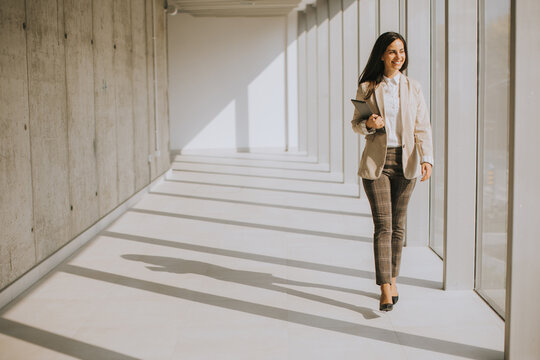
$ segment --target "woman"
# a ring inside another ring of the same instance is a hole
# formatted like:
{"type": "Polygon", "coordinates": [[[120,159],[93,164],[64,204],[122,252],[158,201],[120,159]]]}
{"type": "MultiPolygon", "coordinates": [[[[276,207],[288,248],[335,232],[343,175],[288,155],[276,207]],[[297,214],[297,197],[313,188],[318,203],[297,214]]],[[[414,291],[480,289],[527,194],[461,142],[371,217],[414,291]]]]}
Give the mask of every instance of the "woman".
{"type": "Polygon", "coordinates": [[[375,43],[367,64],[360,77],[356,99],[367,102],[373,114],[367,119],[359,119],[359,113],[355,110],[351,126],[355,132],[365,135],[366,141],[358,172],[370,203],[374,225],[374,246],[376,282],[381,287],[380,310],[390,311],[399,298],[395,280],[399,273],[407,206],[417,178],[421,172],[423,182],[430,178],[433,161],[431,129],[427,107],[419,84],[402,74],[408,64],[407,44],[399,33],[388,32],[381,35],[375,43]]]}

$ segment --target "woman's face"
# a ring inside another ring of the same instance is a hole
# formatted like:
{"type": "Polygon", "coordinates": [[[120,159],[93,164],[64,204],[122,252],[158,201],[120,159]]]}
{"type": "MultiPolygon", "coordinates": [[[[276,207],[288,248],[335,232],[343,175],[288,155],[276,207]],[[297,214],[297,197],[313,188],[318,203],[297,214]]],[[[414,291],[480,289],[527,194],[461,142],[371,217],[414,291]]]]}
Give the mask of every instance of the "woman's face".
{"type": "Polygon", "coordinates": [[[400,70],[405,61],[406,56],[404,46],[402,41],[398,39],[394,40],[387,48],[382,57],[382,61],[384,62],[385,70],[385,74],[391,74],[395,72],[400,70]]]}

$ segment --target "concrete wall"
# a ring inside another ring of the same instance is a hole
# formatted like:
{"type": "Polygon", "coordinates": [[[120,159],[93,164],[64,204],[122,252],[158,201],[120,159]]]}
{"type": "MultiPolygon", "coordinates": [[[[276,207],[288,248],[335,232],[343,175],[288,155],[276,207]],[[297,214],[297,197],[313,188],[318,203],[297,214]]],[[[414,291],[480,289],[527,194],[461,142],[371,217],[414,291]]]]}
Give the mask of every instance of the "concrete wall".
{"type": "Polygon", "coordinates": [[[74,238],[169,168],[166,33],[166,20],[161,0],[0,0],[0,289],[4,288],[34,266],[74,238]]]}
{"type": "Polygon", "coordinates": [[[286,69],[296,69],[291,63],[295,57],[286,59],[288,17],[231,18],[194,17],[186,13],[170,17],[168,22],[171,123],[171,150],[193,149],[224,148],[243,150],[257,148],[277,148],[284,149],[287,145],[287,114],[286,103],[295,101],[287,96],[286,69]]]}

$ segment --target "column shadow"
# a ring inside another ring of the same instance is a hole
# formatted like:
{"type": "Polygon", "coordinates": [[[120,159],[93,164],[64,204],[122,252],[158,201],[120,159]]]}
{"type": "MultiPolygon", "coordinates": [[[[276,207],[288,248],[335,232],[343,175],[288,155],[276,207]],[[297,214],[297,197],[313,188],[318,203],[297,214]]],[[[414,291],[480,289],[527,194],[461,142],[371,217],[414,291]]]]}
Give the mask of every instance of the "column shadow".
{"type": "MultiPolygon", "coordinates": [[[[329,170],[314,169],[304,168],[299,168],[280,166],[264,166],[260,164],[254,164],[252,163],[246,164],[231,162],[223,162],[213,161],[206,159],[203,161],[188,160],[183,157],[177,156],[171,163],[196,164],[215,165],[222,166],[224,165],[232,167],[247,168],[266,169],[279,170],[296,171],[316,173],[329,173],[329,170]]],[[[279,160],[266,160],[269,161],[279,162],[279,160]]],[[[252,159],[246,158],[250,161],[252,159]]],[[[232,160],[238,160],[237,158],[232,160]]]]}
{"type": "Polygon", "coordinates": [[[352,195],[329,193],[325,193],[310,191],[306,191],[287,189],[277,188],[273,188],[261,186],[244,185],[236,184],[226,184],[214,181],[210,178],[206,181],[199,181],[183,180],[167,178],[166,181],[169,182],[182,183],[200,185],[205,185],[225,187],[234,188],[240,188],[260,190],[277,192],[288,193],[293,193],[323,196],[345,198],[358,199],[358,195],[352,195]]]}
{"type": "Polygon", "coordinates": [[[133,357],[87,343],[71,338],[53,333],[24,324],[3,318],[0,318],[0,333],[8,336],[14,338],[79,359],[86,360],[106,359],[125,360],[136,360],[140,358],[133,357]]]}
{"type": "Polygon", "coordinates": [[[162,192],[156,191],[150,191],[149,194],[182,198],[186,198],[200,200],[209,200],[218,202],[222,202],[232,204],[238,204],[253,205],[271,208],[278,208],[290,210],[294,210],[312,212],[336,215],[356,216],[363,217],[371,217],[371,214],[359,213],[344,211],[330,210],[319,208],[313,208],[297,206],[276,204],[266,203],[253,201],[239,200],[230,199],[224,198],[208,197],[195,195],[191,195],[179,193],[162,192]]]}
{"type": "MultiPolygon", "coordinates": [[[[304,282],[280,278],[268,273],[232,269],[204,262],[167,257],[131,254],[124,254],[122,258],[133,261],[143,262],[155,266],[147,266],[148,269],[153,271],[174,273],[179,274],[195,274],[209,277],[218,280],[240,284],[283,293],[326,304],[351,310],[362,314],[365,319],[371,319],[379,317],[372,309],[353,305],[343,302],[325,297],[281,286],[278,284],[326,289],[349,292],[349,289],[334,286],[304,282]]],[[[378,299],[377,295],[372,294],[374,298],[378,299]]]]}
{"type": "MultiPolygon", "coordinates": [[[[183,242],[166,240],[108,231],[104,231],[99,235],[131,241],[192,251],[195,251],[256,261],[318,271],[333,273],[343,275],[360,277],[368,279],[375,280],[375,276],[374,272],[370,271],[323,264],[300,260],[281,258],[267,255],[244,252],[235,250],[223,249],[201,245],[192,244],[183,242]]],[[[398,282],[403,284],[434,289],[442,289],[442,282],[408,277],[400,276],[398,282]]],[[[364,293],[359,290],[348,290],[353,293],[368,296],[374,293],[364,293]]],[[[379,298],[370,296],[374,298],[379,298]]]]}
{"type": "Polygon", "coordinates": [[[217,218],[191,215],[144,209],[136,208],[132,208],[127,211],[132,212],[155,215],[162,216],[195,220],[216,223],[261,229],[278,231],[301,234],[333,238],[366,242],[371,242],[372,239],[362,236],[332,233],[328,232],[294,228],[272,225],[267,225],[233,220],[219,219],[217,218]]]}
{"type": "MultiPolygon", "coordinates": [[[[181,172],[213,175],[228,175],[242,177],[255,178],[270,179],[289,180],[292,182],[298,181],[307,182],[331,184],[341,184],[344,182],[340,180],[336,180],[328,179],[330,180],[318,179],[300,178],[300,177],[269,175],[253,174],[249,174],[238,172],[213,171],[207,170],[203,170],[181,169],[172,168],[173,172],[183,173],[181,172]]],[[[242,150],[245,152],[249,151],[249,149],[242,150]]]]}
{"type": "Polygon", "coordinates": [[[302,312],[289,310],[232,298],[171,286],[111,273],[66,264],[59,267],[58,271],[131,288],[152,292],[181,299],[264,317],[316,328],[410,347],[472,359],[482,360],[487,359],[504,359],[504,352],[496,350],[465,344],[402,332],[379,328],[302,312]]]}

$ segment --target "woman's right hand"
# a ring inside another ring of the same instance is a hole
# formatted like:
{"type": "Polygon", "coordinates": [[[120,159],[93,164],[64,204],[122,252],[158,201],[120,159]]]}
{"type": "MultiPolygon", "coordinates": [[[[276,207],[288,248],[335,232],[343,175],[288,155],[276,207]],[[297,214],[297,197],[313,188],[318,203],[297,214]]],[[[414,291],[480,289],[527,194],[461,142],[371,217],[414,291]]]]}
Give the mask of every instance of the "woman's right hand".
{"type": "Polygon", "coordinates": [[[366,123],[366,126],[373,129],[379,129],[384,127],[384,121],[382,117],[376,114],[372,114],[369,118],[366,123]]]}

